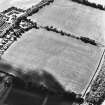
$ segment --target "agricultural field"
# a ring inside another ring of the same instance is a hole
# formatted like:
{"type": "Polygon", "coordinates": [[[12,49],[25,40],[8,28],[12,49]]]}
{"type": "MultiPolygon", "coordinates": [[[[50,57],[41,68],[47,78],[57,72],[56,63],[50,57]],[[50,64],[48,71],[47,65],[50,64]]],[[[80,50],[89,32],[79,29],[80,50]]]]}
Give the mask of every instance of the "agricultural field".
{"type": "Polygon", "coordinates": [[[76,39],[70,38],[72,37],[67,37],[63,36],[63,37],[59,34],[53,33],[55,32],[50,32],[43,29],[40,29],[38,30],[33,29],[26,33],[6,51],[2,57],[3,60],[11,64],[16,68],[21,67],[19,68],[23,68],[22,71],[22,72],[27,73],[28,71],[39,70],[45,70],[52,74],[62,85],[66,90],[73,91],[79,93],[83,93],[85,89],[93,75],[96,70],[103,52],[103,50],[102,48],[91,45],[86,44],[76,39]]]}
{"type": "Polygon", "coordinates": [[[59,3],[59,0],[54,0],[56,1],[52,4],[53,5],[47,6],[41,10],[36,14],[35,14],[31,17],[30,17],[33,21],[37,21],[40,25],[45,26],[52,26],[58,29],[64,30],[65,31],[69,33],[71,33],[79,37],[81,36],[88,37],[102,44],[104,44],[105,36],[104,38],[105,29],[104,31],[105,23],[104,19],[105,17],[105,12],[98,9],[83,5],[84,4],[80,4],[67,0],[65,3],[65,0],[61,0],[59,3]]]}
{"type": "MultiPolygon", "coordinates": [[[[61,0],[43,1],[45,2],[49,2],[49,5],[47,4],[41,6],[35,5],[41,0],[31,0],[33,1],[27,0],[24,1],[20,0],[11,0],[7,3],[4,4],[5,0],[0,2],[0,11],[5,10],[10,7],[26,10],[23,14],[19,13],[20,17],[14,24],[12,28],[10,28],[4,36],[5,37],[1,43],[8,42],[7,39],[13,39],[12,45],[7,47],[7,48],[1,56],[0,65],[0,69],[4,72],[8,72],[12,70],[11,74],[16,75],[20,78],[19,73],[25,75],[26,77],[32,73],[36,80],[30,80],[38,83],[42,86],[48,85],[53,91],[53,87],[60,91],[67,90],[66,92],[74,92],[75,96],[74,100],[77,98],[78,94],[82,94],[82,98],[84,98],[86,103],[92,103],[95,105],[100,105],[104,99],[105,90],[104,87],[105,83],[104,79],[105,75],[105,55],[104,57],[105,49],[105,35],[104,37],[105,29],[104,31],[105,23],[104,19],[105,15],[104,10],[90,6],[90,5],[78,2],[74,2],[73,0],[61,0]],[[57,80],[61,87],[59,90],[56,83],[56,81],[53,86],[53,80],[48,79],[41,77],[44,72],[48,73],[57,80]],[[31,23],[29,29],[27,24],[23,24],[26,20],[31,23]],[[35,77],[34,73],[40,75],[39,78],[35,77]],[[19,26],[21,29],[19,34],[18,32],[19,26]],[[13,32],[13,35],[8,32],[13,32]],[[6,34],[10,35],[9,38],[6,34]],[[7,64],[9,66],[4,66],[7,64]],[[28,8],[31,7],[33,8],[28,8]]],[[[5,45],[0,49],[5,48],[5,45]]],[[[26,79],[27,84],[28,83],[28,79],[26,79]]],[[[100,5],[97,6],[101,8],[100,5]]],[[[23,80],[25,80],[24,78],[23,76],[23,80]]]]}

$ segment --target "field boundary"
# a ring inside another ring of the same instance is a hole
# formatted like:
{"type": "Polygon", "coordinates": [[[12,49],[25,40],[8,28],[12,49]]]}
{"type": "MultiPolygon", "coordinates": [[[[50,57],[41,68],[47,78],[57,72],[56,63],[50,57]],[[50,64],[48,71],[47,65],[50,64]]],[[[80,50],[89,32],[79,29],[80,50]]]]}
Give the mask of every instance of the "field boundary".
{"type": "Polygon", "coordinates": [[[94,74],[93,74],[92,78],[91,78],[89,83],[82,96],[83,97],[85,97],[86,93],[91,89],[89,89],[96,78],[98,74],[99,73],[103,63],[105,54],[105,49],[104,47],[102,55],[100,59],[97,67],[94,74]]]}

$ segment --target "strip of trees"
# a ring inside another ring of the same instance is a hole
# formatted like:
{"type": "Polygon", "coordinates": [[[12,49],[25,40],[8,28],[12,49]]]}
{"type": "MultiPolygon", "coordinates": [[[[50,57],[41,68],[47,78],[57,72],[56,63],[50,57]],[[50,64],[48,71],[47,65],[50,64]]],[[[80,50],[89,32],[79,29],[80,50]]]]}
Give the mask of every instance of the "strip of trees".
{"type": "Polygon", "coordinates": [[[73,1],[84,4],[88,6],[89,6],[103,10],[105,10],[105,6],[100,4],[96,4],[95,2],[90,2],[87,0],[71,0],[73,1]]]}
{"type": "Polygon", "coordinates": [[[97,77],[93,83],[90,90],[87,94],[86,96],[86,100],[88,103],[92,103],[94,105],[101,105],[102,103],[105,99],[105,60],[104,63],[102,67],[100,72],[99,73],[97,77]]]}
{"type": "Polygon", "coordinates": [[[98,46],[98,43],[94,40],[91,39],[87,37],[82,37],[84,36],[77,37],[77,36],[70,33],[65,32],[62,30],[60,30],[52,26],[45,26],[44,28],[48,31],[52,31],[58,33],[62,36],[65,36],[74,38],[80,40],[85,43],[95,45],[93,46],[98,46]]]}

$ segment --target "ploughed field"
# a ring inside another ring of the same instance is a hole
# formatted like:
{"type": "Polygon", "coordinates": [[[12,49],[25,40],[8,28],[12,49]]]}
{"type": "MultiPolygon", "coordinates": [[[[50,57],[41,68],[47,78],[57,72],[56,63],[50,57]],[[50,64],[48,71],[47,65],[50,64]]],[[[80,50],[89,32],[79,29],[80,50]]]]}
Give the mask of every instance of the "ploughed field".
{"type": "Polygon", "coordinates": [[[103,49],[99,47],[94,46],[89,44],[86,44],[82,42],[81,41],[70,37],[62,36],[61,35],[54,32],[50,32],[43,29],[39,29],[37,30],[33,29],[26,33],[6,51],[2,57],[4,60],[12,65],[16,68],[22,68],[22,72],[27,73],[27,72],[36,70],[39,71],[44,70],[50,72],[62,85],[65,89],[79,93],[85,92],[84,91],[90,80],[96,70],[98,64],[102,55],[103,49]]]}

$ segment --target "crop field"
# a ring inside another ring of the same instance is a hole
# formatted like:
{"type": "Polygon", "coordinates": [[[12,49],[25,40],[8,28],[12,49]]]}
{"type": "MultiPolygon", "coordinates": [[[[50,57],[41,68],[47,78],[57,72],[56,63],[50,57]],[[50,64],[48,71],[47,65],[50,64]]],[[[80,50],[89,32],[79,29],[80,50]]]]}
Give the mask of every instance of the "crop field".
{"type": "MultiPolygon", "coordinates": [[[[44,86],[47,85],[52,89],[55,88],[60,91],[57,87],[56,82],[53,87],[53,79],[47,78],[41,77],[45,71],[54,76],[57,81],[61,84],[64,89],[71,92],[75,92],[77,94],[82,94],[82,96],[87,103],[96,103],[104,98],[105,91],[104,87],[105,83],[104,79],[105,75],[105,66],[103,62],[105,62],[105,35],[104,37],[105,29],[104,31],[105,23],[104,19],[105,15],[104,10],[102,10],[96,7],[96,8],[89,5],[84,5],[86,4],[78,2],[74,2],[71,0],[54,0],[51,4],[47,5],[47,4],[40,7],[36,9],[37,6],[35,6],[40,0],[28,0],[24,1],[20,0],[11,0],[7,3],[4,4],[5,0],[0,0],[0,11],[6,10],[8,8],[14,6],[18,8],[26,10],[21,16],[21,13],[19,19],[20,23],[16,22],[15,30],[14,34],[9,34],[11,38],[8,39],[13,39],[12,45],[7,48],[1,57],[0,64],[0,70],[4,72],[10,72],[12,70],[11,74],[19,76],[21,79],[21,73],[25,74],[26,76],[32,74],[34,75],[35,79],[39,84],[44,86]],[[31,22],[29,29],[27,23],[27,27],[25,24],[25,20],[31,22]],[[18,31],[19,25],[22,31],[19,34],[18,31]],[[39,78],[36,78],[38,74],[39,78]],[[24,28],[26,26],[27,29],[24,28]],[[35,74],[33,74],[36,73],[36,77],[35,74]],[[28,8],[31,7],[33,8],[28,8]]],[[[7,40],[8,38],[5,34],[5,37],[1,43],[5,43],[3,41],[8,41],[7,40]]],[[[6,49],[6,43],[5,46],[1,47],[1,51],[5,47],[6,49]]],[[[11,29],[10,27],[10,32],[12,32],[11,29]]],[[[97,6],[101,8],[100,5],[97,6]]],[[[28,80],[26,79],[27,84],[28,80]]]]}
{"type": "Polygon", "coordinates": [[[104,31],[105,23],[104,19],[105,17],[105,12],[88,6],[82,5],[84,4],[80,4],[70,1],[66,0],[66,2],[63,0],[61,0],[59,3],[59,0],[55,0],[55,2],[51,5],[46,7],[41,10],[36,14],[31,17],[30,18],[35,21],[36,21],[43,26],[52,26],[58,29],[60,29],[73,34],[77,36],[81,36],[88,37],[91,39],[93,39],[102,44],[104,44],[105,36],[104,38],[105,29],[104,31]]]}
{"type": "Polygon", "coordinates": [[[82,93],[85,89],[94,73],[95,72],[100,59],[102,55],[103,50],[102,48],[91,45],[86,44],[76,39],[74,39],[70,37],[60,36],[59,34],[52,32],[47,31],[43,29],[40,29],[38,30],[33,29],[26,33],[6,51],[2,57],[2,59],[9,63],[15,67],[22,68],[23,72],[26,72],[36,70],[45,70],[53,74],[58,81],[63,85],[66,90],[70,90],[78,93],[82,93]]]}

